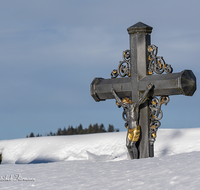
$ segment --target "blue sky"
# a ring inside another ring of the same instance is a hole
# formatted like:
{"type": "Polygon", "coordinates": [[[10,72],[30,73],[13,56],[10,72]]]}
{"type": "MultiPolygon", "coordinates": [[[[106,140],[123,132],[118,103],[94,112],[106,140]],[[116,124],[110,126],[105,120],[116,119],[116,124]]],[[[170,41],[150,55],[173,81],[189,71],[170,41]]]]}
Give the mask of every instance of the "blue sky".
{"type": "Polygon", "coordinates": [[[175,0],[164,1],[108,0],[95,1],[89,0],[78,0],[68,1],[60,0],[54,1],[50,0],[18,1],[11,0],[9,1],[1,1],[0,12],[0,90],[0,121],[1,129],[0,140],[26,137],[30,132],[39,133],[43,135],[51,131],[56,132],[58,128],[68,127],[70,125],[77,126],[81,123],[85,127],[95,123],[104,124],[107,129],[109,123],[124,132],[124,122],[121,116],[123,110],[116,107],[114,99],[96,103],[90,95],[90,84],[95,77],[110,78],[111,71],[117,67],[122,58],[122,51],[129,49],[129,36],[126,28],[140,21],[153,27],[151,42],[158,47],[158,55],[163,57],[166,63],[171,64],[175,73],[187,69],[193,70],[197,78],[197,90],[193,97],[179,96],[171,96],[169,104],[163,107],[164,116],[161,122],[161,128],[176,128],[199,127],[199,112],[200,104],[198,86],[198,79],[200,75],[199,58],[200,50],[200,26],[199,22],[200,14],[199,10],[200,4],[198,0],[185,1],[175,0]]]}

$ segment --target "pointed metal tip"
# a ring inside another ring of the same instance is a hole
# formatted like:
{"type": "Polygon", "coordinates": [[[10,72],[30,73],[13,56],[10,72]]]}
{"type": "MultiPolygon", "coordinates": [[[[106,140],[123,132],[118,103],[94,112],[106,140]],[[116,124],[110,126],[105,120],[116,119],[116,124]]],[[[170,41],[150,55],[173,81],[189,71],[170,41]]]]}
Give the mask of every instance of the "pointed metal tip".
{"type": "Polygon", "coordinates": [[[147,25],[142,22],[137,22],[137,23],[128,28],[127,30],[134,28],[153,28],[151,26],[147,25]]]}
{"type": "Polygon", "coordinates": [[[141,22],[139,22],[135,24],[128,28],[127,27],[127,32],[128,30],[129,34],[136,33],[145,33],[143,32],[147,33],[151,33],[153,28],[152,27],[141,22]]]}

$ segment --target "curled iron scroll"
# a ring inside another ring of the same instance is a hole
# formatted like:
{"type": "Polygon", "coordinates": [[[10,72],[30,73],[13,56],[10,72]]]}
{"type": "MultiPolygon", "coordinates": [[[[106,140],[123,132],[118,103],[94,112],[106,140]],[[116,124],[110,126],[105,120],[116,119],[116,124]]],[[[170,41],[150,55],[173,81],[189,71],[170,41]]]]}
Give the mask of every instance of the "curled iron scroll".
{"type": "Polygon", "coordinates": [[[163,58],[164,57],[158,56],[157,57],[158,47],[154,45],[150,45],[149,47],[148,45],[149,58],[148,56],[149,61],[148,74],[153,74],[153,72],[158,73],[156,74],[161,74],[165,71],[167,73],[172,73],[173,71],[172,67],[171,66],[171,65],[166,64],[163,58]]]}
{"type": "Polygon", "coordinates": [[[163,113],[161,109],[161,105],[163,104],[167,105],[167,104],[169,101],[170,100],[168,96],[162,96],[158,99],[157,97],[152,97],[152,100],[149,106],[150,110],[150,140],[149,138],[151,146],[155,141],[156,135],[156,133],[161,124],[159,120],[161,120],[163,116],[163,113]]]}
{"type": "Polygon", "coordinates": [[[118,69],[114,69],[111,73],[111,78],[115,78],[119,76],[124,77],[126,76],[130,76],[130,50],[126,50],[124,51],[123,52],[123,61],[120,61],[119,64],[118,69]]]}

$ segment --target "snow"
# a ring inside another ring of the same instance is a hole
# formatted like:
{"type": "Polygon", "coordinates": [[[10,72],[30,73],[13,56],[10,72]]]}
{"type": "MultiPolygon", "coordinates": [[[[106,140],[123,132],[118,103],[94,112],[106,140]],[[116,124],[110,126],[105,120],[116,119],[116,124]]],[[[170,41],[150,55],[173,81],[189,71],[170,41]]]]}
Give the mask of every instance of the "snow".
{"type": "Polygon", "coordinates": [[[30,138],[0,141],[0,152],[3,156],[2,165],[0,165],[0,189],[15,189],[19,190],[38,189],[58,190],[63,189],[139,189],[198,189],[200,186],[200,128],[192,129],[159,129],[157,139],[155,145],[155,157],[136,160],[130,160],[127,156],[127,151],[125,146],[126,132],[110,133],[84,135],[68,136],[46,137],[30,138]]]}

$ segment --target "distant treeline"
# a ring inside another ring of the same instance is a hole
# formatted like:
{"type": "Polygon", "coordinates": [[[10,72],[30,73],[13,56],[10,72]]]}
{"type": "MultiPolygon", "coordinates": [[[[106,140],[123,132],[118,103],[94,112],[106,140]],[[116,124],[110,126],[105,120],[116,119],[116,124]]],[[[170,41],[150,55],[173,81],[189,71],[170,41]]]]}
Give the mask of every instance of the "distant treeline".
{"type": "MultiPolygon", "coordinates": [[[[112,132],[119,132],[119,129],[115,129],[114,126],[109,124],[108,129],[106,130],[103,124],[98,125],[98,124],[91,125],[91,123],[88,128],[83,129],[83,127],[81,123],[79,126],[74,128],[73,126],[69,126],[67,130],[65,126],[63,129],[59,128],[58,129],[56,133],[50,132],[51,133],[44,135],[47,136],[54,136],[65,135],[69,135],[86,134],[95,133],[112,132]]],[[[26,136],[27,138],[29,137],[40,137],[43,135],[39,134],[38,134],[35,136],[33,132],[32,131],[28,137],[28,135],[26,136]]]]}

